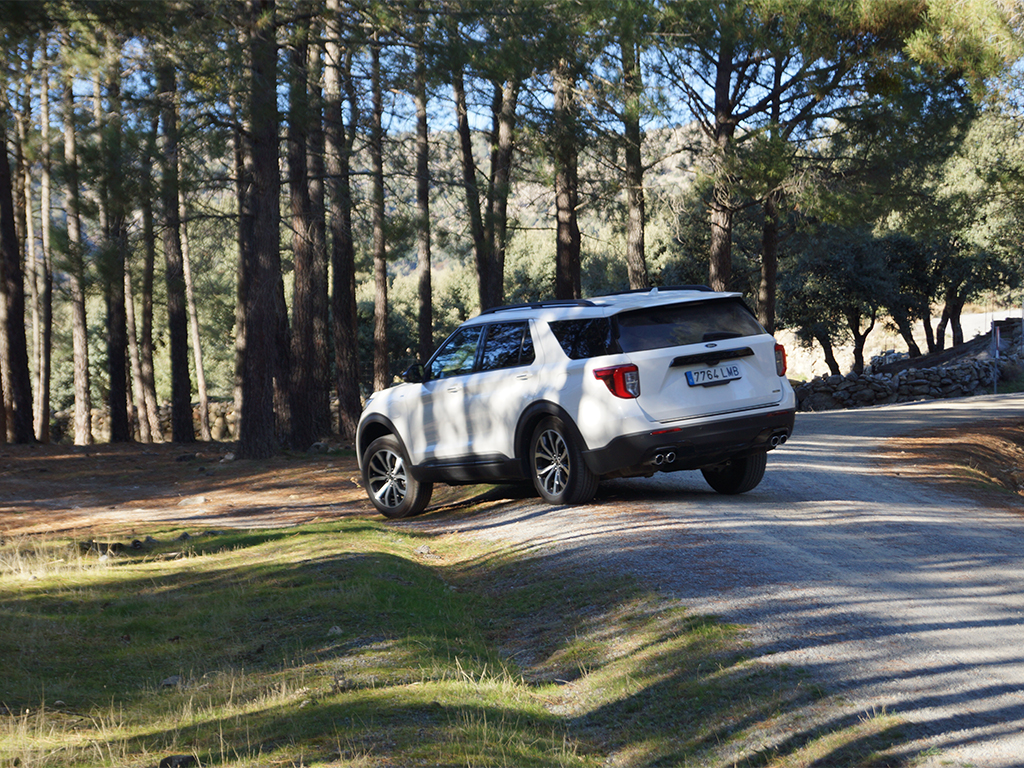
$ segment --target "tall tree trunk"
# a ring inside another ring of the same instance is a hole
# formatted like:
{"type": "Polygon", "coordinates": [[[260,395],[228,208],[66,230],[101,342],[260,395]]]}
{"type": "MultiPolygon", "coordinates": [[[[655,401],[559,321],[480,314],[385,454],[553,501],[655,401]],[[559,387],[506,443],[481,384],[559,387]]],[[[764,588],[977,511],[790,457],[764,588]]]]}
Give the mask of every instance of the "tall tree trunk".
{"type": "Polygon", "coordinates": [[[322,42],[318,33],[310,45],[308,67],[310,94],[310,125],[307,156],[307,168],[311,209],[310,229],[312,298],[310,303],[313,320],[311,329],[313,356],[313,382],[310,400],[307,406],[313,415],[313,432],[318,437],[330,435],[333,431],[330,404],[332,345],[331,340],[329,300],[329,269],[326,238],[325,175],[325,141],[323,120],[322,65],[322,42]]]}
{"type": "MultiPolygon", "coordinates": [[[[229,97],[229,106],[234,116],[234,126],[232,140],[233,160],[236,183],[235,188],[237,224],[237,295],[235,309],[234,407],[237,421],[243,411],[243,391],[245,356],[245,309],[247,298],[248,267],[246,262],[251,250],[252,234],[254,225],[251,206],[252,202],[252,151],[248,122],[233,93],[229,97]]],[[[248,35],[244,30],[239,31],[240,42],[245,50],[249,48],[248,35]]]]}
{"type": "Polygon", "coordinates": [[[386,389],[390,383],[388,344],[388,295],[387,256],[385,236],[385,213],[383,151],[383,100],[380,58],[380,41],[376,37],[371,43],[371,85],[373,110],[370,137],[370,147],[372,186],[371,212],[372,230],[372,247],[374,270],[374,390],[386,389]]]}
{"type": "Polygon", "coordinates": [[[630,289],[645,289],[651,287],[645,257],[645,218],[644,171],[642,160],[642,136],[640,122],[640,107],[643,84],[639,64],[636,43],[631,34],[624,34],[621,43],[622,68],[625,94],[624,117],[624,143],[625,181],[627,201],[626,242],[626,264],[630,289]]]}
{"type": "MultiPolygon", "coordinates": [[[[417,39],[414,84],[414,96],[417,122],[416,137],[417,239],[418,326],[418,360],[425,362],[430,356],[434,347],[433,336],[431,265],[431,238],[429,201],[430,189],[427,96],[426,53],[424,43],[423,27],[420,23],[417,27],[417,39]]],[[[416,10],[421,12],[423,5],[422,0],[418,0],[416,10]]]]}
{"type": "MultiPolygon", "coordinates": [[[[40,354],[42,343],[43,330],[41,326],[41,282],[37,279],[40,268],[40,256],[36,249],[36,236],[30,164],[22,161],[20,170],[22,203],[24,209],[24,225],[25,275],[29,293],[30,311],[32,323],[32,361],[37,372],[40,368],[40,354]]],[[[18,147],[24,147],[28,139],[28,128],[32,115],[32,59],[30,50],[30,57],[26,62],[26,75],[18,119],[18,147]]],[[[37,411],[36,405],[42,399],[37,391],[33,401],[33,433],[38,440],[40,434],[36,428],[35,418],[37,411]]],[[[41,126],[41,135],[47,130],[41,126]]],[[[24,152],[18,154],[23,158],[24,152]]],[[[38,378],[35,383],[38,387],[38,378]]]]}
{"type": "Polygon", "coordinates": [[[172,442],[189,444],[195,440],[191,395],[191,381],[188,356],[188,324],[183,261],[181,244],[178,194],[179,182],[178,172],[179,164],[176,81],[173,65],[164,59],[157,67],[157,82],[160,101],[163,138],[163,159],[161,193],[164,221],[164,252],[166,272],[167,303],[171,366],[171,414],[172,442]]]}
{"type": "Polygon", "coordinates": [[[130,265],[125,263],[124,285],[126,316],[126,323],[135,407],[137,419],[139,440],[144,443],[153,443],[153,438],[146,412],[146,399],[142,376],[141,359],[139,344],[130,265]]]}
{"type": "Polygon", "coordinates": [[[28,125],[31,119],[31,73],[34,56],[34,43],[29,43],[24,55],[23,65],[25,70],[25,76],[18,84],[17,92],[18,104],[14,114],[15,126],[13,196],[14,212],[19,253],[27,253],[28,226],[31,215],[30,199],[26,195],[26,187],[30,186],[26,151],[28,136],[28,125]]]}
{"type": "Polygon", "coordinates": [[[563,59],[553,71],[555,140],[554,152],[555,170],[555,189],[557,224],[556,241],[555,297],[562,299],[576,299],[581,297],[581,238],[577,217],[578,195],[578,143],[575,98],[573,91],[575,83],[563,59]]]}
{"type": "Polygon", "coordinates": [[[278,132],[275,5],[274,0],[248,0],[250,27],[251,84],[248,96],[251,143],[251,200],[252,228],[248,251],[242,259],[245,273],[245,353],[239,452],[240,458],[261,459],[271,457],[278,448],[274,408],[275,393],[274,380],[278,367],[278,348],[280,320],[285,308],[280,304],[281,268],[279,246],[279,200],[280,182],[277,163],[278,132]]]}
{"type": "Polygon", "coordinates": [[[179,217],[181,224],[182,267],[193,352],[193,361],[195,366],[199,404],[200,439],[209,442],[212,438],[209,413],[209,401],[201,339],[201,335],[190,254],[185,199],[179,185],[178,195],[179,217]]]}
{"type": "Polygon", "coordinates": [[[307,19],[296,24],[289,53],[289,104],[287,134],[288,144],[288,177],[292,230],[292,250],[294,266],[294,286],[291,349],[292,358],[291,385],[291,444],[293,448],[306,449],[320,437],[316,432],[313,405],[315,398],[317,366],[315,337],[317,276],[315,272],[312,236],[312,205],[308,178],[309,106],[308,75],[309,23],[307,19]]]}
{"type": "Polygon", "coordinates": [[[477,176],[477,166],[473,151],[472,136],[469,123],[467,102],[464,84],[464,76],[461,68],[456,68],[452,73],[453,90],[462,163],[462,176],[471,236],[474,247],[479,300],[481,310],[489,308],[498,302],[489,289],[490,275],[492,269],[490,247],[484,228],[483,218],[481,214],[481,200],[477,176]]]}
{"type": "Polygon", "coordinates": [[[728,290],[732,274],[732,258],[731,247],[733,208],[731,194],[729,156],[732,151],[732,140],[736,125],[731,98],[731,79],[735,46],[731,38],[723,35],[717,63],[715,87],[715,120],[713,140],[715,149],[716,177],[712,192],[710,211],[711,233],[709,267],[709,285],[715,290],[721,291],[728,290]]]}
{"type": "Polygon", "coordinates": [[[74,439],[76,445],[88,445],[92,443],[91,419],[91,403],[87,333],[83,248],[81,231],[78,165],[73,92],[72,85],[73,73],[67,71],[63,93],[64,107],[64,147],[66,187],[66,210],[68,234],[69,289],[71,300],[75,404],[74,439]]]}
{"type": "Polygon", "coordinates": [[[49,42],[44,38],[40,94],[41,169],[40,194],[41,253],[36,265],[35,281],[37,285],[38,305],[38,343],[36,349],[37,380],[35,404],[35,433],[40,442],[50,442],[50,405],[52,333],[52,293],[53,289],[51,243],[51,165],[49,92],[50,86],[50,75],[49,42]]]}
{"type": "Polygon", "coordinates": [[[144,397],[138,404],[142,411],[139,418],[148,420],[150,441],[162,442],[163,435],[155,384],[153,353],[153,291],[155,275],[156,249],[155,218],[153,204],[154,199],[153,164],[157,151],[157,140],[159,128],[159,114],[154,112],[146,138],[146,147],[142,154],[141,185],[141,201],[143,253],[143,264],[140,297],[140,314],[138,326],[138,336],[141,383],[144,397]]]}
{"type": "Polygon", "coordinates": [[[779,220],[778,205],[779,193],[772,191],[766,197],[764,203],[764,220],[762,232],[762,264],[757,306],[759,320],[769,333],[773,334],[775,330],[775,311],[777,287],[779,236],[779,220]]]}
{"type": "Polygon", "coordinates": [[[3,324],[2,331],[5,338],[3,366],[11,396],[12,408],[10,429],[15,443],[29,443],[34,442],[32,396],[25,327],[24,277],[15,221],[15,209],[13,195],[13,182],[7,151],[7,112],[0,101],[0,271],[2,295],[0,301],[3,324]]]}
{"type": "Polygon", "coordinates": [[[123,181],[125,171],[121,140],[121,123],[120,62],[116,60],[111,66],[108,87],[108,117],[110,129],[105,155],[108,159],[106,207],[109,211],[105,295],[107,307],[107,354],[109,385],[108,407],[110,416],[111,442],[129,442],[132,438],[132,431],[127,409],[129,397],[127,374],[127,322],[125,302],[125,270],[128,246],[127,215],[123,181]]]}
{"type": "Polygon", "coordinates": [[[350,183],[350,159],[355,130],[346,132],[342,116],[342,91],[344,85],[351,111],[350,122],[353,127],[358,121],[358,101],[351,72],[351,51],[341,52],[340,0],[328,0],[326,23],[325,118],[325,141],[331,210],[330,214],[332,281],[332,308],[336,379],[336,388],[339,404],[339,431],[342,438],[354,438],[360,411],[357,312],[355,296],[355,252],[352,231],[352,199],[350,183]]]}
{"type": "Polygon", "coordinates": [[[495,93],[500,95],[499,103],[493,111],[494,137],[493,141],[491,185],[489,194],[487,227],[492,263],[488,283],[488,297],[496,306],[504,303],[504,270],[507,241],[507,213],[511,184],[512,163],[515,144],[515,128],[518,99],[518,83],[509,80],[499,85],[495,83],[495,93]]]}

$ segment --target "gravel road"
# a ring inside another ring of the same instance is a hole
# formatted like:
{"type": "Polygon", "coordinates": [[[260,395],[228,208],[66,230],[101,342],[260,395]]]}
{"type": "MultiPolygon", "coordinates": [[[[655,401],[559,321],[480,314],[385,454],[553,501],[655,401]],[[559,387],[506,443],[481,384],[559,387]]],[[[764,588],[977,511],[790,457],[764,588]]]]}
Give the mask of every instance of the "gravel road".
{"type": "Polygon", "coordinates": [[[871,456],[885,439],[919,430],[981,420],[1024,417],[1024,395],[1009,395],[814,414],[798,414],[793,440],[769,456],[767,477],[755,491],[735,498],[712,493],[698,472],[686,472],[605,483],[592,506],[554,509],[527,498],[498,500],[471,517],[427,516],[408,522],[409,527],[453,531],[499,540],[586,568],[624,568],[696,611],[748,626],[752,653],[766,662],[801,666],[842,696],[849,711],[899,713],[909,724],[908,755],[928,751],[921,765],[1002,768],[1024,765],[1024,514],[990,509],[927,485],[885,473],[871,456]]]}

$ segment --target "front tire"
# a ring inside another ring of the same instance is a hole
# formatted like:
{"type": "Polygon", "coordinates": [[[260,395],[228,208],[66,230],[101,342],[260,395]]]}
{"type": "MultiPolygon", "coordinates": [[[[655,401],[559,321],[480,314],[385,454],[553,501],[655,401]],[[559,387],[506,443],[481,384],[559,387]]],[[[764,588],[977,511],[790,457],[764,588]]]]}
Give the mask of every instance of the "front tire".
{"type": "Polygon", "coordinates": [[[721,494],[732,495],[744,493],[756,487],[762,481],[766,467],[766,452],[757,452],[744,457],[731,459],[721,464],[700,469],[704,478],[713,489],[721,494]]]}
{"type": "Polygon", "coordinates": [[[378,511],[386,517],[395,519],[413,516],[423,511],[429,502],[432,494],[432,484],[418,482],[408,470],[408,461],[400,442],[393,435],[387,435],[374,440],[367,449],[362,470],[363,483],[370,500],[378,511]]]}
{"type": "Polygon", "coordinates": [[[530,475],[537,493],[550,504],[573,505],[585,503],[591,499],[596,491],[598,479],[585,463],[580,449],[561,418],[549,417],[541,421],[533,432],[529,449],[530,475]]]}

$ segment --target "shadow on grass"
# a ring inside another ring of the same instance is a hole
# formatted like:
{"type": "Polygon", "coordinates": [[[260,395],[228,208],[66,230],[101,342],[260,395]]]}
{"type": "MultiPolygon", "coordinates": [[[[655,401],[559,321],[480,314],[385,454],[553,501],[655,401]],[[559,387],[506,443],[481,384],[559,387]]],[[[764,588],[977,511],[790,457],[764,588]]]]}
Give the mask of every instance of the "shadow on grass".
{"type": "MultiPolygon", "coordinates": [[[[873,755],[901,737],[898,725],[885,721],[865,722],[852,713],[836,719],[807,719],[821,694],[799,671],[752,664],[734,628],[688,612],[629,577],[596,576],[542,554],[468,553],[459,542],[404,534],[372,521],[351,523],[276,531],[230,532],[192,540],[176,560],[160,560],[158,551],[103,567],[87,564],[74,583],[41,579],[0,587],[0,649],[8,669],[1,698],[13,712],[58,700],[96,726],[105,711],[125,712],[122,725],[88,735],[94,741],[117,741],[126,766],[146,755],[181,752],[199,754],[203,765],[243,765],[252,760],[460,765],[599,765],[611,759],[622,765],[902,765],[873,755]],[[800,756],[813,747],[819,754],[810,761],[800,756]],[[181,685],[160,683],[177,674],[181,685]]],[[[67,734],[77,740],[82,721],[67,734]]]]}

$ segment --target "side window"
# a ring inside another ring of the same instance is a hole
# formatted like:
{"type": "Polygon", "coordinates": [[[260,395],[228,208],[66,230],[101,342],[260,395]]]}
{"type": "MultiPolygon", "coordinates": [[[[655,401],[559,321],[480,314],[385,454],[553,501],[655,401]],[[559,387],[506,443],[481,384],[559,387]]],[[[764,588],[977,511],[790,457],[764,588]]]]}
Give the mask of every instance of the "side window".
{"type": "Polygon", "coordinates": [[[474,367],[478,344],[483,331],[483,326],[472,326],[457,330],[437,351],[429,364],[429,379],[437,379],[470,373],[474,367]]]}
{"type": "Polygon", "coordinates": [[[612,339],[611,324],[607,318],[571,320],[551,322],[550,327],[566,355],[572,359],[582,359],[615,353],[619,351],[617,343],[612,339]]]}
{"type": "Polygon", "coordinates": [[[534,348],[527,321],[516,323],[496,323],[488,326],[482,356],[481,369],[485,371],[531,364],[535,358],[534,348]]]}

